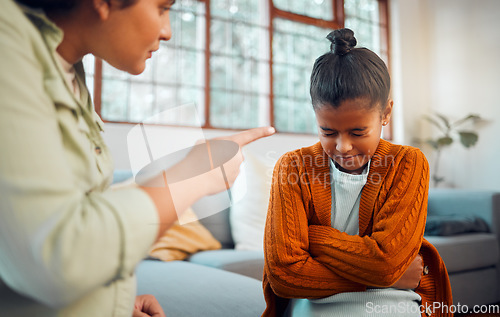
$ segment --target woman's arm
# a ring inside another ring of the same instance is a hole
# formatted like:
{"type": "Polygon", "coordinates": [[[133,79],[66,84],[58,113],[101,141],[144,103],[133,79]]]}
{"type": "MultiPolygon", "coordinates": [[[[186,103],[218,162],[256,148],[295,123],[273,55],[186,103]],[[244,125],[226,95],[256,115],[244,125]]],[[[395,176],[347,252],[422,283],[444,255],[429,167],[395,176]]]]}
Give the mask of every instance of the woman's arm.
{"type": "MultiPolygon", "coordinates": [[[[88,137],[79,128],[79,110],[63,79],[53,64],[53,53],[57,44],[52,37],[46,43],[34,25],[27,19],[14,2],[7,1],[0,15],[0,107],[0,217],[0,277],[11,289],[51,307],[64,307],[85,295],[118,279],[127,278],[133,274],[136,264],[143,259],[160,231],[165,229],[177,215],[164,191],[155,198],[143,189],[135,188],[102,191],[94,149],[88,137]]],[[[187,204],[212,191],[224,189],[233,181],[242,157],[237,157],[234,162],[229,162],[226,167],[226,179],[212,188],[210,182],[222,176],[206,176],[203,186],[187,182],[179,199],[187,204]]],[[[242,145],[262,135],[258,130],[233,137],[235,143],[242,145]]]]}
{"type": "Polygon", "coordinates": [[[74,109],[69,103],[74,102],[70,93],[64,90],[64,81],[50,62],[53,58],[51,51],[41,37],[38,30],[26,18],[13,1],[6,1],[0,16],[0,70],[0,149],[0,276],[6,284],[19,293],[52,307],[63,307],[88,293],[113,281],[133,274],[135,266],[146,254],[154,239],[158,229],[158,219],[155,207],[150,198],[140,189],[129,189],[101,192],[94,187],[98,173],[95,159],[89,142],[83,132],[79,131],[74,109]]]}
{"type": "Polygon", "coordinates": [[[309,227],[309,249],[314,258],[344,278],[369,286],[386,287],[393,285],[403,274],[416,257],[422,242],[425,225],[429,179],[427,162],[422,152],[414,149],[407,152],[399,163],[394,166],[397,170],[386,196],[385,201],[378,212],[374,215],[372,235],[366,236],[351,236],[330,227],[314,225],[309,227]]]}
{"type": "Polygon", "coordinates": [[[178,164],[155,177],[145,184],[141,184],[141,189],[145,191],[153,201],[158,212],[160,226],[157,239],[161,237],[164,231],[171,226],[186,209],[199,199],[207,195],[212,195],[227,189],[232,186],[239,173],[239,168],[244,159],[241,151],[242,147],[258,139],[272,135],[275,130],[269,127],[251,129],[228,137],[209,140],[199,144],[178,164]],[[183,175],[193,175],[192,170],[197,170],[200,165],[208,164],[213,165],[215,161],[224,161],[223,170],[219,167],[213,168],[209,172],[201,171],[199,176],[187,178],[183,175]],[[225,162],[225,156],[232,153],[231,148],[236,148],[237,152],[229,161],[225,162]],[[217,143],[216,140],[224,140],[230,142],[217,143]],[[222,143],[222,147],[216,145],[222,143]],[[175,182],[179,179],[183,180],[175,182]]]}
{"type": "Polygon", "coordinates": [[[307,181],[307,175],[299,168],[300,164],[297,157],[292,153],[283,156],[276,164],[274,172],[265,231],[264,247],[265,257],[265,268],[266,276],[275,294],[285,298],[320,298],[342,292],[364,290],[365,286],[348,279],[342,276],[314,258],[309,251],[309,241],[307,208],[311,208],[311,196],[308,188],[303,182],[307,181]]]}

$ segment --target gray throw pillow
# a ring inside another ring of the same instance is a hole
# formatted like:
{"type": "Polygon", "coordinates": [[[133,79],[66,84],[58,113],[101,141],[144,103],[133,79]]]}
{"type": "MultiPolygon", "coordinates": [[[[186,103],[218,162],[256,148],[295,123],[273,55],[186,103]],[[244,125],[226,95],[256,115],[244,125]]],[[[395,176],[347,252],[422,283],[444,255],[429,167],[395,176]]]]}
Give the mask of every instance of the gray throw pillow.
{"type": "Polygon", "coordinates": [[[480,232],[490,232],[490,229],[486,221],[481,218],[473,216],[437,215],[428,215],[425,230],[425,235],[432,236],[448,236],[465,233],[480,232]]]}

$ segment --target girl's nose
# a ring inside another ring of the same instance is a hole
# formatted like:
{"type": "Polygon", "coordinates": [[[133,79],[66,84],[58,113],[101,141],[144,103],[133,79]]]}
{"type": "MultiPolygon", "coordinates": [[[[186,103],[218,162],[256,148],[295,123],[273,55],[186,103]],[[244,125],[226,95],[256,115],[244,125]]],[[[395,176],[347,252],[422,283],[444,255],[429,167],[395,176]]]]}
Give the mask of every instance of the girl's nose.
{"type": "Polygon", "coordinates": [[[343,154],[347,153],[352,150],[352,145],[347,138],[342,138],[344,137],[340,136],[337,139],[336,145],[336,149],[339,153],[343,154]]]}

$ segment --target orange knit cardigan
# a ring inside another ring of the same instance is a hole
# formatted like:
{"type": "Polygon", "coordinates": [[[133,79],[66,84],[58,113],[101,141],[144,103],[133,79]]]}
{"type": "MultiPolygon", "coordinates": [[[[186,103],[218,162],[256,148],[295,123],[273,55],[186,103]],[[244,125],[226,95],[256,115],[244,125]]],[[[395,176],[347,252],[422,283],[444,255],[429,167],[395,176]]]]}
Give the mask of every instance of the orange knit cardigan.
{"type": "Polygon", "coordinates": [[[422,316],[453,316],[437,306],[452,305],[451,289],[446,268],[436,249],[423,238],[426,218],[429,177],[428,164],[422,152],[414,147],[395,145],[381,139],[377,149],[372,158],[367,182],[363,189],[359,209],[359,235],[352,236],[331,227],[331,194],[329,160],[320,143],[288,153],[281,157],[275,166],[264,239],[265,262],[263,284],[267,308],[262,316],[281,316],[287,307],[290,298],[320,298],[343,292],[365,291],[369,287],[389,287],[401,277],[418,253],[422,255],[424,263],[430,272],[422,277],[419,287],[415,290],[422,298],[422,316]]]}

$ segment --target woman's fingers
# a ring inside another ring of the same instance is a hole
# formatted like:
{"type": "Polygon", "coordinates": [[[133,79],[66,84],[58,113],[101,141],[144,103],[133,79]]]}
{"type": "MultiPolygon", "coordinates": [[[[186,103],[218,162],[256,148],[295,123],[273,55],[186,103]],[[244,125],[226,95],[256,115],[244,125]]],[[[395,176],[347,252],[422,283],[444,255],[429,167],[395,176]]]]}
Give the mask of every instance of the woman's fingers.
{"type": "Polygon", "coordinates": [[[233,141],[239,145],[241,147],[242,147],[248,144],[261,138],[270,136],[274,134],[276,130],[272,127],[258,127],[260,128],[255,128],[244,131],[233,135],[227,138],[229,140],[233,141]]]}
{"type": "Polygon", "coordinates": [[[136,296],[136,298],[134,310],[133,317],[143,317],[147,316],[158,317],[164,317],[166,316],[161,306],[157,300],[153,295],[148,294],[136,296]]]}

